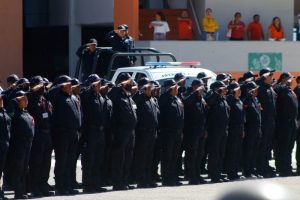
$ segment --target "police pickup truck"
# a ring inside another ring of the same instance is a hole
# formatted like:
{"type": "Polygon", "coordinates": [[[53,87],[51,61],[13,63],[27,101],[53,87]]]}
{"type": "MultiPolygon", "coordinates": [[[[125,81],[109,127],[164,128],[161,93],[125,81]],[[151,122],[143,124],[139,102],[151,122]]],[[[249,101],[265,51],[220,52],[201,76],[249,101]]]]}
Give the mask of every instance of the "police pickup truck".
{"type": "Polygon", "coordinates": [[[209,77],[212,77],[209,80],[208,85],[215,81],[216,74],[208,69],[200,68],[200,62],[194,61],[189,62],[147,62],[145,66],[128,67],[118,68],[114,74],[111,80],[114,84],[120,74],[124,72],[130,74],[133,80],[137,82],[141,79],[145,77],[152,81],[158,81],[162,87],[165,80],[174,79],[175,74],[181,73],[187,77],[186,82],[186,86],[190,86],[193,80],[197,78],[198,73],[203,72],[209,77]]]}

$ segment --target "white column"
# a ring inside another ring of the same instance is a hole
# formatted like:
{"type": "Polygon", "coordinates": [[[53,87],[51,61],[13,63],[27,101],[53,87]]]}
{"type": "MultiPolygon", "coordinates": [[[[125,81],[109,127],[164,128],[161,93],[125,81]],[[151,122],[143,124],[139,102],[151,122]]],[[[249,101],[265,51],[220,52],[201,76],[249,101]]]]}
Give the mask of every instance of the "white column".
{"type": "Polygon", "coordinates": [[[76,57],[76,52],[77,48],[81,45],[81,25],[76,23],[76,0],[69,0],[69,74],[70,76],[74,76],[75,74],[76,66],[78,59],[77,55],[76,57]]]}

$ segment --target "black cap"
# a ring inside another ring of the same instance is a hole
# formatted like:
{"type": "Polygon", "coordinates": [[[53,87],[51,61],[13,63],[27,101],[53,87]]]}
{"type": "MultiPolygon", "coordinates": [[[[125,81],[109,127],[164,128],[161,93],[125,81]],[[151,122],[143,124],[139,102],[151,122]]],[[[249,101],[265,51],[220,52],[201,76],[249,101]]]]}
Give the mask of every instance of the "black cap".
{"type": "Polygon", "coordinates": [[[27,94],[27,92],[22,91],[24,90],[21,90],[17,91],[17,92],[13,94],[12,99],[17,99],[19,97],[26,96],[27,94]]]}
{"type": "Polygon", "coordinates": [[[59,76],[57,80],[57,84],[61,84],[70,82],[71,84],[72,78],[66,75],[62,75],[60,76],[59,76]]]}
{"type": "Polygon", "coordinates": [[[45,77],[43,77],[43,80],[45,84],[49,84],[51,82],[45,77]]]}
{"type": "Polygon", "coordinates": [[[19,79],[16,83],[16,85],[29,84],[30,84],[29,80],[26,78],[23,78],[19,79]]]}
{"type": "Polygon", "coordinates": [[[87,84],[89,85],[94,83],[97,82],[101,81],[101,78],[96,74],[93,74],[89,75],[86,81],[87,84]]]}
{"type": "Polygon", "coordinates": [[[253,73],[252,71],[247,71],[249,72],[244,73],[243,77],[245,81],[246,80],[250,78],[258,77],[258,75],[253,73]]]}
{"type": "Polygon", "coordinates": [[[76,78],[72,79],[71,82],[72,86],[76,86],[81,84],[81,82],[76,78]]]}
{"type": "Polygon", "coordinates": [[[95,38],[91,38],[88,43],[89,44],[93,44],[97,45],[98,43],[96,39],[95,38]]]}
{"type": "Polygon", "coordinates": [[[244,77],[239,77],[237,82],[240,84],[243,84],[245,81],[244,77]]]}
{"type": "Polygon", "coordinates": [[[212,87],[215,89],[226,88],[227,88],[225,84],[221,81],[218,81],[214,82],[212,87]]]}
{"type": "Polygon", "coordinates": [[[227,88],[228,88],[228,90],[232,91],[237,89],[241,87],[240,86],[237,82],[233,82],[229,84],[227,88]]]}
{"type": "Polygon", "coordinates": [[[120,73],[118,77],[117,78],[117,83],[120,83],[128,80],[132,78],[131,77],[129,73],[127,73],[123,72],[125,73],[120,73]]]}
{"type": "Polygon", "coordinates": [[[212,77],[208,77],[205,72],[200,72],[199,74],[198,72],[197,79],[208,79],[212,77]]]}
{"type": "Polygon", "coordinates": [[[176,75],[175,73],[174,79],[176,82],[182,79],[187,78],[181,73],[177,73],[176,75]]]}
{"type": "Polygon", "coordinates": [[[143,78],[139,80],[138,83],[138,87],[142,87],[147,84],[150,83],[149,79],[147,78],[143,78]]]}
{"type": "Polygon", "coordinates": [[[7,77],[7,82],[10,83],[14,83],[18,81],[19,79],[19,78],[16,74],[12,74],[7,77]]]}
{"type": "Polygon", "coordinates": [[[224,81],[229,79],[230,78],[227,74],[223,73],[221,73],[217,75],[216,80],[219,81],[224,81]]]}
{"type": "Polygon", "coordinates": [[[297,83],[298,82],[300,81],[300,76],[297,76],[296,79],[297,83]]]}
{"type": "Polygon", "coordinates": [[[191,84],[192,88],[194,86],[200,86],[204,85],[203,81],[200,79],[195,79],[197,80],[193,80],[191,84]]]}
{"type": "Polygon", "coordinates": [[[176,85],[176,83],[173,79],[169,79],[169,80],[164,81],[164,87],[166,88],[176,85]]]}
{"type": "Polygon", "coordinates": [[[287,79],[294,78],[296,77],[292,76],[292,74],[288,72],[283,72],[280,76],[278,82],[280,82],[284,79],[289,78],[287,79]]]}
{"type": "Polygon", "coordinates": [[[116,28],[119,30],[128,30],[122,25],[120,25],[116,28]]]}
{"type": "Polygon", "coordinates": [[[44,77],[42,77],[38,75],[36,76],[35,76],[30,79],[30,83],[31,87],[32,87],[39,84],[44,84],[45,82],[43,78],[44,77]]]}
{"type": "Polygon", "coordinates": [[[122,24],[122,25],[127,31],[129,28],[127,24],[122,24]]]}
{"type": "Polygon", "coordinates": [[[271,73],[277,71],[273,69],[273,70],[269,68],[264,68],[260,70],[259,75],[262,76],[267,73],[271,73]]]}
{"type": "Polygon", "coordinates": [[[160,83],[157,81],[151,81],[149,82],[155,86],[153,87],[160,87],[160,83]]]}
{"type": "Polygon", "coordinates": [[[249,81],[251,82],[246,83],[245,88],[246,86],[246,89],[250,90],[257,89],[259,86],[253,81],[249,81]]]}

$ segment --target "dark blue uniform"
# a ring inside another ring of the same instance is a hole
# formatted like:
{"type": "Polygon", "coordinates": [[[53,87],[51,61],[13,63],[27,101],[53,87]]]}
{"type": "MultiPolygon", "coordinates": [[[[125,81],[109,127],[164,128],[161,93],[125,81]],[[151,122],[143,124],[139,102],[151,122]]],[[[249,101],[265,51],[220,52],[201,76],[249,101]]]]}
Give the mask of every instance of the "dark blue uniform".
{"type": "Polygon", "coordinates": [[[130,169],[133,156],[133,152],[135,136],[135,127],[137,122],[136,109],[136,105],[132,99],[131,95],[125,92],[122,88],[118,87],[113,87],[108,96],[112,100],[113,104],[113,115],[114,127],[113,131],[114,137],[112,153],[112,176],[114,188],[116,190],[123,189],[121,190],[127,189],[128,184],[128,178],[130,173],[130,169]]]}
{"type": "Polygon", "coordinates": [[[203,158],[204,154],[205,140],[206,140],[205,135],[207,130],[206,123],[206,103],[202,96],[199,96],[197,92],[192,92],[184,101],[184,112],[185,116],[184,121],[185,152],[185,174],[186,174],[190,184],[196,184],[201,182],[199,181],[203,181],[200,176],[200,163],[203,158]]]}
{"type": "Polygon", "coordinates": [[[29,102],[28,107],[28,111],[32,116],[35,120],[35,136],[33,140],[30,159],[29,166],[30,183],[31,187],[31,191],[36,195],[41,192],[46,195],[48,191],[48,182],[51,165],[51,156],[53,147],[52,145],[51,124],[50,117],[51,119],[52,105],[45,98],[44,96],[40,95],[35,92],[33,92],[28,95],[28,100],[29,102]]]}
{"type": "Polygon", "coordinates": [[[184,123],[184,109],[183,104],[179,98],[171,96],[169,93],[165,93],[160,96],[158,101],[160,110],[160,128],[162,136],[162,158],[161,165],[163,184],[166,185],[174,185],[178,184],[177,164],[180,152],[181,145],[182,141],[182,134],[184,123]]]}
{"type": "Polygon", "coordinates": [[[261,104],[262,110],[261,115],[262,113],[262,136],[259,148],[257,167],[258,173],[263,176],[270,176],[271,170],[270,172],[269,161],[270,153],[272,149],[273,145],[274,136],[275,128],[276,106],[276,94],[271,85],[266,84],[261,81],[263,80],[260,80],[260,86],[258,89],[258,94],[257,98],[261,104]]]}
{"type": "Polygon", "coordinates": [[[296,138],[297,125],[298,109],[298,103],[296,94],[292,90],[289,86],[283,85],[278,85],[276,89],[277,95],[276,107],[277,109],[277,118],[275,140],[275,158],[276,168],[280,176],[287,176],[292,175],[292,152],[296,138]]]}
{"type": "Polygon", "coordinates": [[[214,92],[207,96],[206,100],[208,107],[208,116],[207,120],[208,126],[208,150],[209,154],[208,159],[208,170],[213,182],[214,181],[218,181],[221,177],[221,170],[222,170],[225,153],[227,136],[228,136],[229,109],[228,103],[225,98],[221,97],[218,93],[214,92]]]}
{"type": "Polygon", "coordinates": [[[101,168],[104,158],[105,142],[104,127],[106,118],[105,105],[104,100],[100,94],[95,92],[91,88],[81,94],[82,109],[83,115],[83,134],[85,134],[86,142],[86,147],[83,154],[83,177],[82,177],[84,189],[88,191],[96,190],[99,186],[100,178],[101,180],[100,174],[101,168]]]}
{"type": "Polygon", "coordinates": [[[250,94],[251,93],[247,93],[246,92],[244,101],[243,101],[246,114],[245,132],[245,136],[243,146],[243,169],[244,169],[243,173],[245,177],[249,177],[255,173],[254,169],[256,165],[257,157],[257,153],[259,138],[261,138],[261,106],[257,98],[250,94]]]}
{"type": "Polygon", "coordinates": [[[245,113],[243,106],[243,104],[241,100],[236,98],[232,95],[228,95],[227,98],[228,105],[230,106],[230,114],[229,119],[228,134],[226,151],[225,164],[225,171],[227,172],[228,178],[232,180],[235,179],[239,178],[237,173],[238,173],[241,154],[243,137],[244,133],[245,113]]]}
{"type": "Polygon", "coordinates": [[[28,167],[31,148],[34,135],[34,131],[35,127],[34,124],[34,120],[30,114],[25,110],[16,109],[14,116],[12,119],[11,140],[10,143],[10,152],[9,156],[11,156],[9,166],[11,169],[11,175],[12,185],[15,192],[15,197],[21,196],[26,194],[26,188],[27,183],[26,176],[28,172],[28,167]]]}
{"type": "MultiPolygon", "coordinates": [[[[297,171],[300,175],[300,128],[298,127],[296,140],[297,142],[296,156],[297,166],[297,171]]],[[[298,114],[297,119],[299,122],[300,118],[300,105],[299,107],[300,103],[300,86],[299,84],[295,87],[294,92],[297,96],[298,104],[298,114]]]]}
{"type": "MultiPolygon", "coordinates": [[[[6,159],[9,146],[9,142],[11,134],[10,135],[11,125],[11,119],[7,114],[4,108],[0,108],[0,179],[1,179],[5,164],[6,164],[6,159]]],[[[0,190],[0,198],[3,198],[4,194],[2,190],[0,190]]]]}
{"type": "Polygon", "coordinates": [[[53,107],[53,115],[52,119],[53,133],[53,140],[55,152],[55,157],[56,161],[54,170],[55,176],[56,188],[58,193],[64,194],[68,191],[72,192],[72,187],[71,183],[72,179],[72,167],[75,159],[76,153],[76,142],[78,138],[78,131],[81,125],[81,115],[80,106],[78,101],[75,96],[66,94],[60,90],[54,97],[52,101],[53,107]]]}
{"type": "Polygon", "coordinates": [[[156,138],[156,132],[158,124],[158,113],[159,111],[157,107],[156,103],[152,97],[148,97],[143,94],[141,94],[134,100],[137,105],[137,114],[138,122],[136,128],[136,135],[135,154],[134,171],[136,174],[136,179],[140,187],[147,187],[152,184],[151,171],[152,159],[153,161],[154,146],[156,138]]]}

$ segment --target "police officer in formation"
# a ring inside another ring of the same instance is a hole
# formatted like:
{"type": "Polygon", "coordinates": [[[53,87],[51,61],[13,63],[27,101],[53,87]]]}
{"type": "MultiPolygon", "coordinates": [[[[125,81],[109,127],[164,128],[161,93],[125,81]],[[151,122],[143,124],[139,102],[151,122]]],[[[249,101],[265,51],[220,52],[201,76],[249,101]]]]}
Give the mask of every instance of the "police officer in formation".
{"type": "MultiPolygon", "coordinates": [[[[113,185],[113,190],[124,190],[133,189],[132,183],[136,183],[139,188],[157,187],[157,165],[161,163],[162,184],[166,186],[177,186],[182,184],[179,178],[178,163],[182,156],[181,151],[185,150],[184,166],[185,176],[189,184],[202,184],[207,183],[201,175],[201,163],[206,164],[205,147],[207,148],[208,158],[207,164],[209,176],[212,182],[221,182],[243,178],[238,173],[242,168],[242,174],[247,178],[265,177],[282,176],[293,176],[291,164],[293,146],[299,134],[298,124],[300,91],[299,87],[300,77],[297,78],[298,84],[293,91],[291,85],[294,78],[290,73],[283,72],[275,84],[273,78],[273,70],[267,68],[260,70],[260,77],[255,80],[256,74],[247,71],[240,80],[240,84],[224,72],[217,76],[217,81],[211,84],[208,92],[206,83],[209,77],[202,73],[189,85],[185,86],[185,76],[181,73],[175,75],[176,80],[170,79],[164,82],[162,93],[159,83],[143,78],[139,80],[136,87],[129,73],[120,73],[115,85],[101,78],[96,74],[89,75],[84,84],[65,75],[59,76],[52,85],[40,76],[34,76],[29,81],[25,78],[18,79],[15,74],[8,77],[8,81],[14,82],[0,94],[0,168],[4,173],[4,189],[11,189],[15,191],[15,198],[26,199],[28,190],[32,197],[37,197],[53,195],[52,188],[48,183],[52,149],[55,153],[55,189],[56,195],[78,194],[73,184],[78,152],[82,151],[83,191],[87,193],[102,192],[106,190],[102,186],[113,185]],[[276,171],[269,166],[272,149],[274,153],[276,171]],[[79,131],[83,139],[78,146],[79,131]],[[9,104],[10,114],[4,109],[9,104]],[[184,92],[179,93],[180,87],[184,87],[184,92]],[[227,174],[227,179],[223,174],[227,174]]],[[[299,147],[297,157],[299,172],[299,147]]],[[[4,196],[3,189],[0,196],[4,196]]]]}

